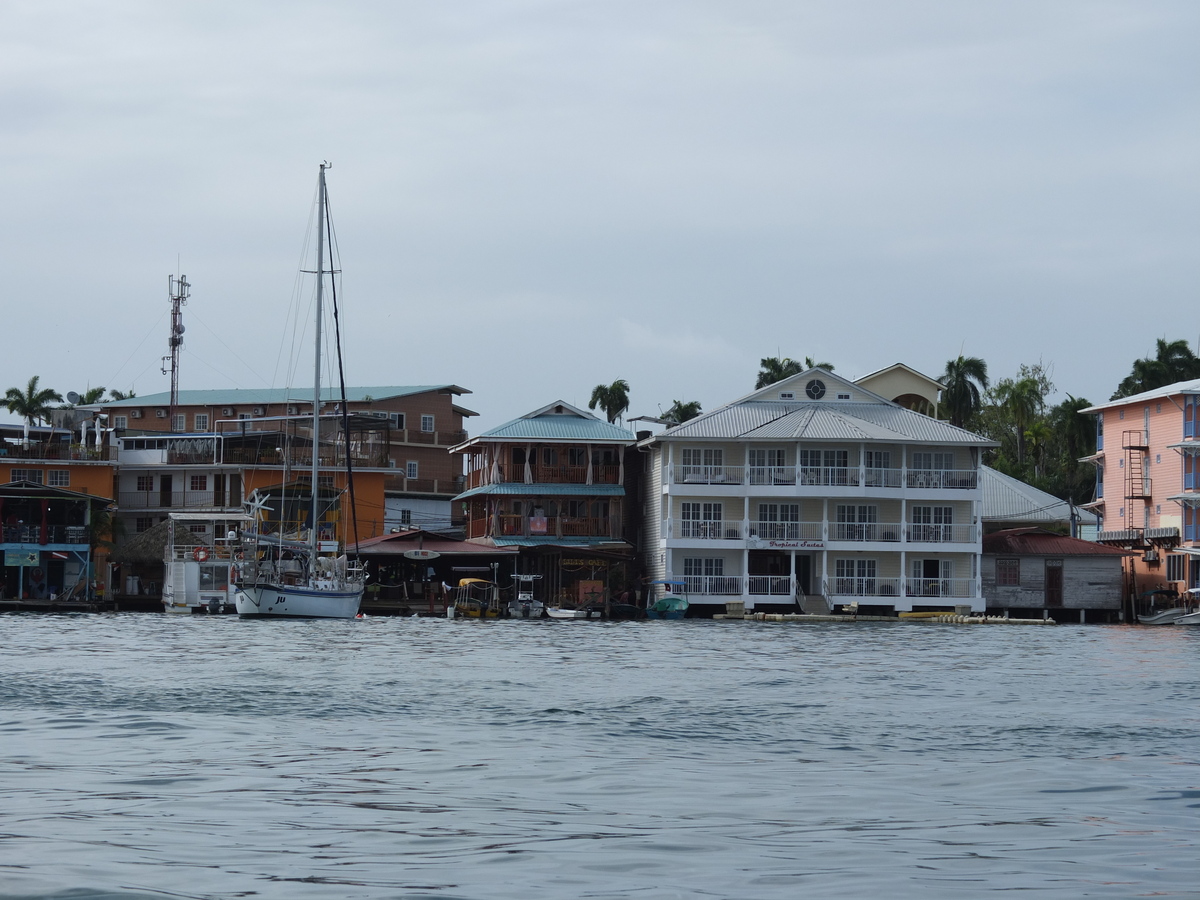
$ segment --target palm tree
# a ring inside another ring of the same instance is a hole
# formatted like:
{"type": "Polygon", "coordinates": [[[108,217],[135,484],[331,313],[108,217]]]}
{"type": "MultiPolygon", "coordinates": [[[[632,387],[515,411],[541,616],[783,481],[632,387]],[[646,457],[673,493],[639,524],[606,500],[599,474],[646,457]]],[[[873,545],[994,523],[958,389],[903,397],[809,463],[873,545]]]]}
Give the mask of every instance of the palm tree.
{"type": "Polygon", "coordinates": [[[981,391],[985,391],[989,385],[986,362],[980,358],[960,356],[956,359],[948,361],[943,375],[938,379],[943,385],[942,402],[951,424],[962,428],[981,407],[981,391]]]}
{"type": "Polygon", "coordinates": [[[1006,379],[998,384],[994,392],[997,402],[1007,413],[1015,429],[1017,442],[1017,464],[1024,464],[1028,430],[1042,412],[1044,398],[1037,380],[1033,377],[1025,377],[1017,380],[1006,379]]]}
{"type": "Polygon", "coordinates": [[[110,396],[113,401],[119,401],[136,397],[136,392],[132,389],[126,392],[114,389],[110,391],[110,396]]]}
{"type": "Polygon", "coordinates": [[[594,388],[588,405],[589,409],[596,409],[598,405],[605,413],[610,424],[615,422],[629,407],[629,385],[625,380],[619,379],[608,385],[598,385],[594,388]]]}
{"type": "Polygon", "coordinates": [[[805,367],[801,362],[787,358],[772,357],[761,359],[760,363],[761,367],[757,377],[755,388],[757,390],[804,371],[805,367]]]}
{"type": "Polygon", "coordinates": [[[1145,357],[1134,361],[1130,375],[1123,380],[1111,399],[1119,399],[1178,382],[1200,378],[1200,359],[1192,351],[1185,340],[1168,341],[1160,337],[1156,342],[1155,357],[1145,357]]]}
{"type": "Polygon", "coordinates": [[[661,417],[668,423],[668,427],[672,427],[699,416],[702,411],[700,401],[685,401],[675,400],[670,408],[661,417]]]}
{"type": "Polygon", "coordinates": [[[807,356],[805,358],[805,369],[819,368],[831,372],[834,370],[834,365],[827,362],[814,362],[813,357],[807,356]]]}
{"type": "Polygon", "coordinates": [[[88,389],[84,392],[80,392],[77,405],[91,405],[96,404],[102,401],[106,388],[103,386],[88,389]]]}
{"type": "Polygon", "coordinates": [[[24,418],[24,443],[29,444],[29,432],[34,420],[43,421],[49,417],[51,410],[50,403],[55,402],[62,402],[63,398],[59,393],[51,389],[39,389],[38,384],[40,376],[32,376],[24,393],[18,388],[9,388],[3,398],[9,412],[24,418]]]}

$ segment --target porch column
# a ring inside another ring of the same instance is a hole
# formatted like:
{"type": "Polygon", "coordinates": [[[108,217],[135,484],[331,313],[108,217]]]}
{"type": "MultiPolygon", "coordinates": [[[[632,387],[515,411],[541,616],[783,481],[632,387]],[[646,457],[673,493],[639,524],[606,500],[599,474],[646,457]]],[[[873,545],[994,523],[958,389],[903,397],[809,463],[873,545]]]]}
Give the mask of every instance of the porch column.
{"type": "Polygon", "coordinates": [[[524,483],[529,484],[533,483],[532,466],[533,444],[527,444],[526,451],[526,457],[524,469],[524,483]]]}
{"type": "Polygon", "coordinates": [[[585,483],[589,485],[593,484],[593,469],[592,458],[593,448],[590,443],[586,445],[587,447],[587,460],[586,479],[585,483]]]}

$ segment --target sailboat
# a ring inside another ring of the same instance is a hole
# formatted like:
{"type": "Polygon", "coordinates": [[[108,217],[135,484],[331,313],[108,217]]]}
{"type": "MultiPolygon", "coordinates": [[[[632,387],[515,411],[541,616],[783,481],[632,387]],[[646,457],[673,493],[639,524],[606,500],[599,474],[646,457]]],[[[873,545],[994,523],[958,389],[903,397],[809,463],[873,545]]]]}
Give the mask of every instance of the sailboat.
{"type": "Polygon", "coordinates": [[[319,484],[319,457],[321,382],[321,337],[324,275],[333,273],[323,268],[327,226],[326,163],[320,165],[318,192],[316,323],[316,340],[312,421],[310,503],[307,538],[300,532],[294,537],[262,532],[263,515],[268,507],[266,500],[253,493],[247,504],[255,522],[242,537],[242,557],[236,566],[238,590],[235,594],[235,609],[240,616],[269,617],[354,618],[358,612],[364,589],[364,569],[340,553],[337,540],[320,540],[321,502],[319,484]]]}

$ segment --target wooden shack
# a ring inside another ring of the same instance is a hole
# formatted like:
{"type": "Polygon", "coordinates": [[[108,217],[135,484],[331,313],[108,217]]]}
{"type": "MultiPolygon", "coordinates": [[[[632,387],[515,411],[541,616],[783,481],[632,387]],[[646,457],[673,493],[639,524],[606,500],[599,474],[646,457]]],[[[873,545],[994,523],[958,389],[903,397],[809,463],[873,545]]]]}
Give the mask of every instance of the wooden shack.
{"type": "Polygon", "coordinates": [[[1120,620],[1124,579],[1123,567],[1128,551],[1062,535],[1038,527],[1028,527],[1000,531],[983,537],[982,588],[989,614],[1026,617],[1045,616],[1061,621],[1115,622],[1120,620]]]}

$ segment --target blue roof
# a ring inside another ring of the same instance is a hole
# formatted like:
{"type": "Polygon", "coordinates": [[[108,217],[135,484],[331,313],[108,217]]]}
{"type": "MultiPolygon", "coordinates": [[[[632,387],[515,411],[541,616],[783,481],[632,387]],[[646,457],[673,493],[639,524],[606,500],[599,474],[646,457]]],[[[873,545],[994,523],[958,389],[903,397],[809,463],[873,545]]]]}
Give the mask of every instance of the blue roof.
{"type": "Polygon", "coordinates": [[[471,443],[481,440],[501,441],[558,441],[631,444],[637,440],[632,431],[604,421],[563,401],[557,401],[540,409],[484,432],[472,439],[471,443]]]}
{"type": "Polygon", "coordinates": [[[625,492],[621,485],[607,484],[546,483],[498,483],[486,485],[471,489],[452,499],[459,500],[481,495],[530,496],[552,497],[557,496],[624,496],[625,492]]]}
{"type": "MultiPolygon", "coordinates": [[[[178,404],[182,406],[232,406],[250,404],[312,403],[312,386],[287,388],[263,388],[196,390],[180,390],[178,404]]],[[[347,400],[353,402],[366,402],[430,392],[471,393],[464,388],[450,384],[435,385],[346,387],[347,400]]],[[[115,401],[103,401],[94,405],[105,408],[133,408],[145,406],[165,406],[170,404],[170,392],[162,392],[115,401]]],[[[328,386],[322,389],[322,400],[326,402],[340,401],[340,388],[328,386]]]]}

